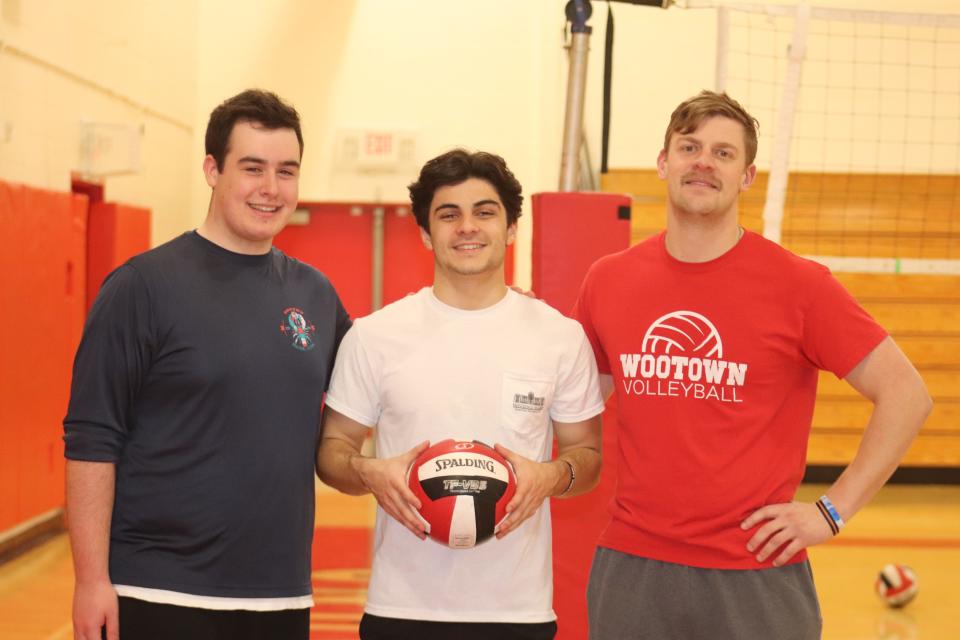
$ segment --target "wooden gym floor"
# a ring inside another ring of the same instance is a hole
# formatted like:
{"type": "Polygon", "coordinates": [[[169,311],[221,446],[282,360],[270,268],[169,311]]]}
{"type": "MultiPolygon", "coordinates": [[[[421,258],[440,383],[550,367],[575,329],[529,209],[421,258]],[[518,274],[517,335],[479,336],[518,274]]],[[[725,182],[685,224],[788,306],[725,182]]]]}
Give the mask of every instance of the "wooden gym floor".
{"type": "MultiPolygon", "coordinates": [[[[960,637],[960,616],[956,612],[957,577],[960,573],[960,486],[886,486],[871,505],[856,517],[837,539],[810,552],[824,619],[824,640],[954,640],[960,637]],[[877,570],[890,561],[912,566],[919,577],[920,593],[915,601],[900,611],[886,608],[872,592],[877,570]]],[[[314,549],[315,607],[311,614],[311,640],[354,640],[364,599],[373,510],[372,499],[347,497],[320,486],[317,497],[318,529],[314,549]]],[[[72,636],[70,613],[73,574],[66,535],[61,535],[0,567],[0,638],[7,640],[69,640],[72,636]]],[[[823,492],[824,486],[804,485],[797,499],[813,500],[823,492]]]]}

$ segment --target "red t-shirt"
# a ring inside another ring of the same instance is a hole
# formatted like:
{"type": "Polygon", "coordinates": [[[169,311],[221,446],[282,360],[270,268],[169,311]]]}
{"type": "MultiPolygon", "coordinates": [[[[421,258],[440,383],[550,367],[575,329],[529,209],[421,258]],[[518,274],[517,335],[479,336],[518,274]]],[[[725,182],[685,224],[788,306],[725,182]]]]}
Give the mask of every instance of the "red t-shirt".
{"type": "MultiPolygon", "coordinates": [[[[613,519],[598,544],[626,553],[689,566],[725,569],[769,568],[776,553],[761,565],[745,547],[753,532],[740,530],[740,522],[760,506],[791,501],[803,476],[819,368],[844,378],[887,334],[823,266],[797,256],[754,233],[748,233],[725,255],[705,263],[682,263],[667,254],[663,232],[630,249],[598,260],[588,272],[574,310],[594,348],[600,372],[612,374],[617,398],[619,433],[618,485],[611,507],[613,519]]],[[[792,559],[795,563],[807,557],[803,552],[792,559]]]]}

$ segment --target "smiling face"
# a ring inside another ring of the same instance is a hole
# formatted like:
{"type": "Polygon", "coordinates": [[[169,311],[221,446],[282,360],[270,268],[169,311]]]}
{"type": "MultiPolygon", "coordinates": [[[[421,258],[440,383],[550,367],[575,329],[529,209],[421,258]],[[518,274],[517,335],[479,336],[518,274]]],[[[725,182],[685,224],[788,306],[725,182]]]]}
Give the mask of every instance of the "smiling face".
{"type": "Polygon", "coordinates": [[[463,182],[437,188],[432,198],[429,211],[429,233],[421,228],[421,232],[425,245],[434,252],[435,264],[435,279],[453,280],[459,277],[466,277],[500,272],[502,281],[503,264],[507,245],[513,243],[516,225],[508,225],[505,209],[495,188],[487,181],[477,178],[469,178],[463,182]]]}
{"type": "Polygon", "coordinates": [[[254,122],[242,121],[236,123],[230,135],[228,147],[222,170],[218,169],[215,159],[209,155],[204,159],[204,171],[207,182],[213,189],[210,207],[206,220],[201,228],[201,235],[228,250],[246,254],[263,254],[270,250],[274,236],[282,230],[298,202],[298,191],[300,147],[295,131],[287,128],[267,129],[254,122]]]}
{"type": "Polygon", "coordinates": [[[688,134],[676,133],[671,135],[668,148],[661,151],[658,160],[658,175],[668,183],[668,214],[676,216],[694,216],[720,218],[731,216],[736,220],[739,193],[749,188],[756,174],[755,164],[747,166],[743,124],[721,115],[704,119],[696,130],[688,134]]]}

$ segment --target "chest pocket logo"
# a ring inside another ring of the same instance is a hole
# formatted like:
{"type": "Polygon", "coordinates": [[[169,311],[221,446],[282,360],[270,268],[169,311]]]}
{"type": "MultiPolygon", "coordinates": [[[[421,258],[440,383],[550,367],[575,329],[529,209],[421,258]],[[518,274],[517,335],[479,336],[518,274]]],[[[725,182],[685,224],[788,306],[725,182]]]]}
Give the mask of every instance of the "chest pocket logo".
{"type": "Polygon", "coordinates": [[[538,413],[543,411],[545,404],[545,396],[537,396],[532,389],[525,394],[519,393],[514,393],[513,398],[513,409],[516,411],[531,412],[538,413]]]}
{"type": "Polygon", "coordinates": [[[501,405],[501,417],[504,425],[523,439],[537,439],[545,436],[549,417],[549,411],[555,388],[556,377],[508,373],[503,374],[501,405]]]}

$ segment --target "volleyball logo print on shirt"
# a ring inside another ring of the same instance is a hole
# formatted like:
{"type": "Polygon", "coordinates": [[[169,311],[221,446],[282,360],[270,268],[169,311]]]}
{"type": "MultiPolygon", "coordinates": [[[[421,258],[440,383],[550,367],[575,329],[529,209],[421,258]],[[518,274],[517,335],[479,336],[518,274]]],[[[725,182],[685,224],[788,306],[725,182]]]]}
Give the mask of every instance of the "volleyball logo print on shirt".
{"type": "Polygon", "coordinates": [[[725,360],[723,342],[717,326],[706,315],[690,310],[678,310],[662,315],[650,324],[642,339],[639,352],[618,354],[622,369],[621,390],[628,396],[669,397],[729,403],[743,403],[748,364],[725,360]]]}
{"type": "Polygon", "coordinates": [[[705,358],[713,357],[722,358],[723,354],[722,342],[718,330],[704,315],[690,311],[676,311],[660,317],[652,323],[643,339],[642,350],[647,353],[658,353],[669,354],[673,353],[694,355],[705,358]]]}

